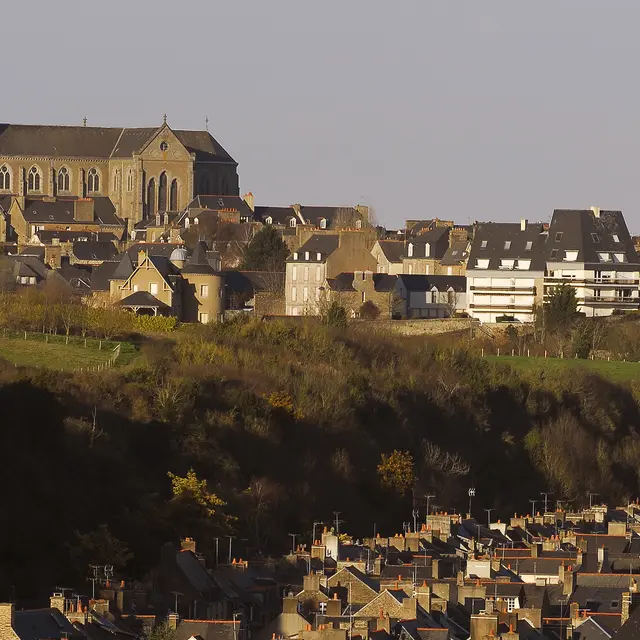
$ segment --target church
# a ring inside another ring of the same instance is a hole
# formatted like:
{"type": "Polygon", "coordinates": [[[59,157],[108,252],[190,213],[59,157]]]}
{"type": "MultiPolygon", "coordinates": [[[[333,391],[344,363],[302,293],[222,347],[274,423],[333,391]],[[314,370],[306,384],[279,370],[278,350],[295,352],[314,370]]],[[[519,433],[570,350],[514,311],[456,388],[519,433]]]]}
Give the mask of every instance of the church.
{"type": "Polygon", "coordinates": [[[79,126],[60,126],[0,124],[0,203],[24,210],[35,201],[50,203],[62,201],[108,200],[118,219],[126,221],[130,230],[138,222],[165,212],[181,212],[197,195],[239,195],[237,163],[225,149],[206,131],[173,130],[167,123],[166,116],[161,126],[154,128],[118,128],[79,126]]]}

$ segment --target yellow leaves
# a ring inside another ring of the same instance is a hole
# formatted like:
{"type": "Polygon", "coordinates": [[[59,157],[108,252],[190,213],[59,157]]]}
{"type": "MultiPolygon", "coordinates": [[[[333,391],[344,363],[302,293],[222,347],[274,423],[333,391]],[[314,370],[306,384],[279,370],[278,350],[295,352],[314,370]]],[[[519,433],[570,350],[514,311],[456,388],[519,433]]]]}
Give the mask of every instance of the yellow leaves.
{"type": "Polygon", "coordinates": [[[381,454],[381,461],[377,468],[378,473],[382,485],[399,493],[403,494],[413,486],[414,481],[413,458],[409,452],[395,450],[390,454],[381,454]]]}
{"type": "Polygon", "coordinates": [[[281,391],[277,391],[272,393],[268,396],[267,400],[270,406],[277,409],[282,409],[289,413],[293,413],[294,407],[293,400],[290,395],[285,392],[281,391]]]}
{"type": "Polygon", "coordinates": [[[190,469],[185,477],[178,476],[168,471],[168,476],[171,480],[173,496],[174,499],[189,499],[193,501],[204,508],[209,516],[216,514],[216,508],[227,504],[216,495],[208,490],[207,484],[206,480],[199,480],[194,470],[190,469]]]}

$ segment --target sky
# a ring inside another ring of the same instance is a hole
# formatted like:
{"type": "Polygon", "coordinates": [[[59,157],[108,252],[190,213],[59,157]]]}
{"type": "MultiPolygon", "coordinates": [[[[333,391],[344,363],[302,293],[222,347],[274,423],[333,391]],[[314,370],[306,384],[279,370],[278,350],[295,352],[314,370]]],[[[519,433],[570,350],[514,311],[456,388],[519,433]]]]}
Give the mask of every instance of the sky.
{"type": "Polygon", "coordinates": [[[640,4],[637,0],[251,0],[116,0],[94,3],[83,0],[9,2],[2,10],[2,94],[0,121],[39,124],[80,124],[85,116],[93,126],[160,126],[164,112],[173,128],[202,129],[208,116],[210,131],[239,163],[241,192],[253,191],[257,204],[372,205],[380,223],[395,229],[405,220],[438,217],[466,224],[474,220],[549,220],[554,208],[622,208],[631,231],[640,232],[640,83],[638,79],[640,4]]]}

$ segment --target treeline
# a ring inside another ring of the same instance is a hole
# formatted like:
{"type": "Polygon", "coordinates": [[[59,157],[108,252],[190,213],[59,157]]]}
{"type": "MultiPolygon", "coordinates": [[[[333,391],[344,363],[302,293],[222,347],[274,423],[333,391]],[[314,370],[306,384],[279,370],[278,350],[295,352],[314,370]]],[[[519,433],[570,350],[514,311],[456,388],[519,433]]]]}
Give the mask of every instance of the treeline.
{"type": "Polygon", "coordinates": [[[15,586],[18,597],[45,593],[55,584],[78,585],[90,564],[112,563],[134,577],[141,577],[156,563],[162,543],[190,535],[205,553],[213,554],[215,537],[232,534],[241,554],[284,552],[293,531],[309,542],[313,522],[330,520],[340,510],[345,529],[359,538],[376,530],[393,534],[417,507],[424,514],[427,493],[438,510],[466,510],[468,486],[475,486],[474,514],[480,517],[486,507],[502,518],[527,509],[529,499],[547,490],[579,507],[591,491],[612,502],[622,502],[638,494],[640,466],[638,390],[578,372],[568,376],[535,372],[520,375],[504,365],[488,363],[461,350],[443,349],[421,338],[392,338],[376,334],[369,325],[333,326],[305,320],[264,322],[240,319],[226,324],[195,327],[143,344],[140,358],[128,367],[89,375],[31,373],[0,366],[0,401],[3,407],[0,447],[2,451],[0,509],[8,525],[0,529],[0,589],[15,586]]]}

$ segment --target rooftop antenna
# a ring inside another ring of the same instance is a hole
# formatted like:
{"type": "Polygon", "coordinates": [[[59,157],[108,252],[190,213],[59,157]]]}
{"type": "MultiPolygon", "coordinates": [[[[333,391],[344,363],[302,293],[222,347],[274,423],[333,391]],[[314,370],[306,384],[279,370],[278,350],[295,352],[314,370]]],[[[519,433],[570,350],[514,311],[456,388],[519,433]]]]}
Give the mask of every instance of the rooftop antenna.
{"type": "Polygon", "coordinates": [[[468,489],[469,505],[468,517],[471,518],[471,512],[472,498],[475,497],[476,491],[474,487],[471,487],[468,489]]]}
{"type": "Polygon", "coordinates": [[[337,511],[334,511],[333,513],[335,517],[335,529],[336,535],[339,535],[340,531],[340,524],[346,522],[343,520],[339,520],[339,516],[341,512],[337,511]]]}
{"type": "Polygon", "coordinates": [[[429,505],[430,507],[430,501],[431,499],[436,497],[436,495],[434,494],[429,494],[425,496],[426,498],[427,503],[426,504],[427,516],[431,515],[430,514],[429,505]]]}
{"type": "Polygon", "coordinates": [[[167,115],[166,112],[163,116],[163,124],[167,125],[167,115]]]}
{"type": "Polygon", "coordinates": [[[209,119],[207,115],[205,118],[205,128],[208,133],[209,130],[209,119]]]}
{"type": "Polygon", "coordinates": [[[599,496],[599,494],[594,492],[588,492],[589,502],[589,509],[593,508],[592,507],[592,498],[595,496],[599,496]]]}
{"type": "Polygon", "coordinates": [[[487,518],[488,528],[490,528],[491,520],[491,512],[496,509],[494,508],[484,508],[485,512],[487,512],[487,518]]]}
{"type": "Polygon", "coordinates": [[[548,496],[553,494],[549,493],[551,492],[541,492],[541,496],[542,494],[544,497],[544,512],[547,513],[548,511],[548,496]]]}
{"type": "Polygon", "coordinates": [[[418,527],[417,522],[419,515],[419,510],[414,508],[412,512],[413,520],[413,529],[414,533],[417,533],[418,527]]]}
{"type": "Polygon", "coordinates": [[[170,593],[174,596],[174,600],[175,604],[174,613],[178,614],[178,597],[184,595],[183,593],[175,591],[171,591],[170,593]]]}
{"type": "Polygon", "coordinates": [[[86,127],[87,125],[87,119],[85,116],[83,119],[83,127],[86,127]]]}
{"type": "Polygon", "coordinates": [[[289,533],[288,535],[292,537],[292,545],[291,554],[294,555],[295,553],[295,540],[298,535],[299,534],[293,533],[289,533]]]}
{"type": "Polygon", "coordinates": [[[532,516],[536,517],[535,516],[536,511],[535,509],[536,503],[539,501],[535,499],[530,499],[529,501],[532,505],[532,516]]]}

